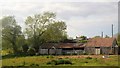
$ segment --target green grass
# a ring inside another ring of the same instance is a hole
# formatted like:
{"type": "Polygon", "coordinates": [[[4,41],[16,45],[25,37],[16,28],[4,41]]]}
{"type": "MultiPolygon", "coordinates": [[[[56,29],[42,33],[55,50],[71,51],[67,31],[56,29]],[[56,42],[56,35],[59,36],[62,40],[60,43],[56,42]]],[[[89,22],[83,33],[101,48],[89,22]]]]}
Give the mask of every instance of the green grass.
{"type": "MultiPolygon", "coordinates": [[[[52,60],[58,60],[59,58],[59,56],[55,56],[51,57],[52,56],[48,57],[50,56],[28,56],[26,57],[20,57],[10,58],[2,59],[2,66],[54,66],[56,65],[48,65],[47,63],[51,61],[52,60]]],[[[58,65],[57,66],[62,66],[60,65],[65,66],[118,66],[118,56],[116,55],[112,55],[108,58],[104,59],[102,57],[100,58],[101,57],[98,58],[92,57],[92,59],[86,58],[85,57],[79,58],[68,58],[70,57],[66,58],[62,58],[65,59],[70,60],[73,64],[72,65],[68,64],[64,64],[58,65]]]]}
{"type": "Polygon", "coordinates": [[[6,50],[0,50],[0,53],[2,56],[7,55],[10,53],[12,53],[12,50],[8,49],[6,50]]]}
{"type": "Polygon", "coordinates": [[[72,59],[75,64],[75,65],[82,66],[115,66],[113,65],[117,66],[118,64],[118,62],[114,59],[108,59],[110,60],[99,58],[94,58],[90,59],[83,58],[79,59],[72,59]]]}

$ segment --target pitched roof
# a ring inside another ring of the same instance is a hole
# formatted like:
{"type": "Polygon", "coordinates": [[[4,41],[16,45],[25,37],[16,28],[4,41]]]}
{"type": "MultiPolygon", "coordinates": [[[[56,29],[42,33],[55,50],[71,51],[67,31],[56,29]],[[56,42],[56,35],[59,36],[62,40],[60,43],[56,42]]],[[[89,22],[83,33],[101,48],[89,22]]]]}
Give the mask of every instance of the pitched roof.
{"type": "Polygon", "coordinates": [[[79,43],[63,43],[59,45],[58,44],[58,48],[80,48],[84,47],[83,44],[79,43]]]}
{"type": "Polygon", "coordinates": [[[86,47],[99,47],[103,46],[104,47],[108,47],[112,46],[113,42],[115,39],[116,38],[91,38],[91,40],[90,38],[86,44],[86,47]]]}
{"type": "Polygon", "coordinates": [[[83,44],[79,43],[45,43],[39,47],[43,48],[48,49],[55,47],[56,48],[83,48],[85,46],[83,44]]]}
{"type": "Polygon", "coordinates": [[[44,49],[49,48],[47,49],[51,48],[56,47],[56,45],[55,47],[56,43],[45,43],[43,44],[39,47],[44,49]]]}

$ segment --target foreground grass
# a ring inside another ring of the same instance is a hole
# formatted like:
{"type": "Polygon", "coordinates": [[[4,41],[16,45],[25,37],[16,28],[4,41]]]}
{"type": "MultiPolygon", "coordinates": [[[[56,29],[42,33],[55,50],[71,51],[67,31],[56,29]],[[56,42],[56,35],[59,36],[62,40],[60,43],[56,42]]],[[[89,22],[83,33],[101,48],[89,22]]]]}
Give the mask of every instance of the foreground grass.
{"type": "Polygon", "coordinates": [[[102,55],[98,55],[98,56],[91,55],[92,59],[89,59],[85,58],[89,56],[87,55],[81,55],[83,56],[80,55],[78,56],[51,56],[53,57],[49,56],[34,56],[20,57],[10,58],[2,59],[2,66],[57,66],[55,65],[47,65],[47,61],[48,62],[52,60],[56,60],[60,58],[70,60],[73,64],[72,65],[68,64],[56,65],[59,66],[118,66],[118,56],[116,55],[110,55],[110,57],[108,58],[104,58],[103,60],[102,55]]]}

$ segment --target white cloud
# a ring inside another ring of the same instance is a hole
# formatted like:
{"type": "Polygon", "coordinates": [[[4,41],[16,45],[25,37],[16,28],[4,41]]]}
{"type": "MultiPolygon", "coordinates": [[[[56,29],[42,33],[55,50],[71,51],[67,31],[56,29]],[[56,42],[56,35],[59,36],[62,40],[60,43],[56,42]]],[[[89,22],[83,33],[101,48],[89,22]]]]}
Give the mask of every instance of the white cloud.
{"type": "Polygon", "coordinates": [[[109,0],[111,2],[108,2],[108,0],[98,0],[102,2],[98,2],[96,2],[96,0],[92,0],[93,2],[89,2],[90,0],[83,0],[87,2],[41,2],[37,0],[38,1],[31,2],[34,0],[27,1],[29,0],[22,1],[24,0],[17,1],[19,0],[7,1],[8,2],[1,0],[3,1],[1,5],[0,6],[2,9],[2,14],[0,14],[0,16],[10,15],[14,15],[19,23],[20,25],[24,27],[24,21],[27,16],[37,14],[35,13],[40,13],[44,11],[52,11],[57,13],[57,19],[60,19],[65,21],[67,25],[68,26],[67,31],[70,36],[75,37],[77,35],[86,35],[90,37],[96,35],[100,35],[101,31],[102,31],[106,32],[104,33],[110,35],[111,31],[111,24],[114,24],[115,32],[117,32],[117,18],[118,13],[117,8],[118,8],[117,4],[117,0],[113,2],[113,0],[109,0]],[[104,1],[103,3],[102,1],[104,1]]]}

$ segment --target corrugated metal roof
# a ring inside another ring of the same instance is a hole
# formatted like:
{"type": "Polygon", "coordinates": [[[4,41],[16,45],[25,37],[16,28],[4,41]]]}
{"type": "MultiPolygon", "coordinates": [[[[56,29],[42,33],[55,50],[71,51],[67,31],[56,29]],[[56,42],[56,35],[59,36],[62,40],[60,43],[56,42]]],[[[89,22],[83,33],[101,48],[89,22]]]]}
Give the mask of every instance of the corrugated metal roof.
{"type": "Polygon", "coordinates": [[[53,47],[54,46],[56,48],[83,48],[85,46],[83,44],[79,43],[45,43],[39,47],[47,49],[49,49],[53,47]]]}

